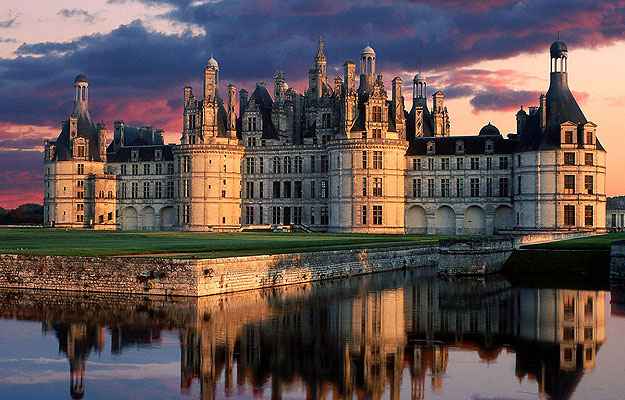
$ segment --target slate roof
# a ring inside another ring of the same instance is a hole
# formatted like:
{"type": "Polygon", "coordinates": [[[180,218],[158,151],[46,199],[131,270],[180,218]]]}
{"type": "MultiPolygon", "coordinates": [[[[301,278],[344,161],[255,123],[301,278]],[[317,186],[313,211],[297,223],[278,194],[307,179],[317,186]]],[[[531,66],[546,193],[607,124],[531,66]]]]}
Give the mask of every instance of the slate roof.
{"type": "Polygon", "coordinates": [[[506,139],[501,136],[479,136],[473,135],[470,136],[425,137],[413,138],[409,139],[409,147],[406,155],[410,156],[421,155],[428,155],[427,150],[427,143],[434,142],[435,146],[434,155],[457,155],[456,148],[456,143],[462,140],[464,147],[463,155],[477,155],[486,153],[486,143],[489,139],[494,145],[492,154],[509,154],[513,152],[516,144],[516,140],[506,139]]]}
{"type": "MultiPolygon", "coordinates": [[[[254,91],[250,97],[249,102],[254,102],[258,107],[262,120],[263,133],[262,138],[265,139],[275,139],[280,138],[271,118],[273,105],[273,101],[267,89],[262,85],[257,85],[254,91]]],[[[249,106],[245,109],[250,110],[249,106]]]]}
{"type": "MultiPolygon", "coordinates": [[[[406,133],[407,138],[415,138],[415,120],[416,106],[414,103],[411,112],[405,113],[406,133]]],[[[427,107],[427,103],[423,104],[424,111],[423,136],[434,136],[434,124],[432,116],[427,107]]]]}
{"type": "MultiPolygon", "coordinates": [[[[95,125],[91,120],[90,115],[86,111],[74,116],[78,118],[77,129],[77,137],[82,137],[88,139],[89,143],[89,160],[94,161],[101,161],[99,153],[99,144],[98,131],[95,125]]],[[[56,161],[66,161],[72,159],[72,152],[70,144],[69,119],[63,122],[62,129],[55,143],[56,147],[56,161]]]]}
{"type": "Polygon", "coordinates": [[[155,156],[155,150],[160,149],[162,150],[162,161],[173,161],[172,145],[154,145],[121,147],[115,152],[107,153],[107,162],[131,162],[131,156],[132,150],[138,150],[139,152],[138,162],[143,162],[156,161],[155,156]]]}

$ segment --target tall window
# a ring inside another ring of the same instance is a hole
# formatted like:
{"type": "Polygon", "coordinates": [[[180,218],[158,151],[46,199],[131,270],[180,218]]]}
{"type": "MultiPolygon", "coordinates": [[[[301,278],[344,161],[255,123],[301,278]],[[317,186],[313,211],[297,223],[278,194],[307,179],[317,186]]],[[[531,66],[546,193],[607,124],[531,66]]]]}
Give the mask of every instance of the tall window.
{"type": "Polygon", "coordinates": [[[575,226],[576,222],[575,221],[575,206],[573,205],[564,205],[564,225],[569,226],[575,226]]]}
{"type": "Polygon", "coordinates": [[[594,140],[593,139],[593,133],[591,132],[586,132],[586,139],[585,143],[588,144],[593,144],[594,140]]]}
{"type": "Polygon", "coordinates": [[[376,225],[382,225],[383,221],[383,217],[382,206],[380,205],[374,205],[373,208],[373,224],[376,225]]]}
{"type": "Polygon", "coordinates": [[[143,167],[143,174],[146,175],[150,175],[150,164],[144,164],[143,167]]]}
{"type": "Polygon", "coordinates": [[[249,117],[248,118],[248,131],[256,131],[257,129],[257,117],[253,116],[249,117]]]}
{"type": "Polygon", "coordinates": [[[575,175],[565,175],[564,178],[564,187],[565,191],[570,192],[574,192],[575,190],[575,175]]]}
{"type": "Polygon", "coordinates": [[[501,197],[505,197],[509,195],[509,185],[508,178],[506,177],[500,177],[499,180],[499,196],[501,197]]]}
{"type": "Polygon", "coordinates": [[[429,179],[427,180],[428,186],[428,191],[427,196],[430,197],[434,197],[435,195],[435,190],[434,179],[429,179]]]}
{"type": "Polygon", "coordinates": [[[594,223],[594,217],[593,206],[589,205],[585,206],[584,214],[585,226],[593,227],[594,223]]]}
{"type": "Polygon", "coordinates": [[[157,175],[161,175],[162,173],[162,165],[161,163],[157,163],[156,165],[155,163],[155,172],[157,175]]]}
{"type": "Polygon", "coordinates": [[[459,197],[463,197],[464,195],[464,179],[462,178],[457,178],[456,183],[456,196],[459,197]]]}
{"type": "Polygon", "coordinates": [[[508,157],[504,157],[499,157],[499,169],[508,169],[508,157]]]}
{"type": "Polygon", "coordinates": [[[259,183],[259,198],[264,198],[264,183],[265,182],[261,181],[259,183]]]}
{"type": "Polygon", "coordinates": [[[264,161],[263,157],[260,157],[259,160],[259,173],[263,174],[264,172],[264,161]]]}
{"type": "Polygon", "coordinates": [[[132,182],[131,185],[131,198],[136,199],[134,198],[138,198],[138,183],[136,182],[132,182]]]}
{"type": "Polygon", "coordinates": [[[449,170],[450,168],[450,159],[448,158],[442,158],[441,161],[441,170],[449,170]]]}
{"type": "Polygon", "coordinates": [[[520,174],[517,178],[517,195],[523,194],[522,193],[522,177],[520,174]]]}
{"type": "Polygon", "coordinates": [[[255,158],[251,157],[247,157],[246,160],[246,173],[249,174],[254,174],[255,172],[255,158]]]}
{"type": "Polygon", "coordinates": [[[373,168],[376,169],[382,169],[383,167],[383,158],[382,151],[374,151],[373,154],[373,168]]]}
{"type": "Polygon", "coordinates": [[[174,197],[174,183],[173,181],[169,181],[167,182],[166,191],[166,197],[171,199],[172,198],[174,197]]]}
{"type": "Polygon", "coordinates": [[[279,181],[274,181],[273,184],[273,198],[280,198],[281,184],[279,181]]]}
{"type": "Polygon", "coordinates": [[[157,181],[156,183],[155,181],[155,197],[156,199],[160,199],[162,196],[162,183],[157,181]]]}
{"type": "Polygon", "coordinates": [[[315,173],[317,168],[316,167],[316,157],[313,155],[311,155],[310,158],[310,167],[311,165],[310,171],[313,173],[315,173]]]}
{"type": "Polygon", "coordinates": [[[373,122],[382,122],[382,107],[380,106],[374,106],[372,107],[373,115],[373,119],[372,117],[373,122]]]}
{"type": "Polygon", "coordinates": [[[413,193],[413,197],[421,197],[422,195],[422,183],[421,179],[413,179],[413,187],[412,189],[413,193]]]}
{"type": "Polygon", "coordinates": [[[253,224],[254,222],[254,207],[252,206],[246,206],[246,224],[253,224]]]}
{"type": "Polygon", "coordinates": [[[367,155],[368,155],[367,151],[362,151],[362,169],[367,169],[368,167],[368,160],[367,155]]]}
{"type": "Polygon", "coordinates": [[[328,181],[326,180],[322,180],[321,183],[320,194],[322,199],[327,199],[328,197],[328,181]]]}
{"type": "Polygon", "coordinates": [[[486,183],[486,196],[488,197],[492,197],[493,193],[492,183],[492,178],[490,177],[488,177],[486,183]]]}
{"type": "Polygon", "coordinates": [[[320,160],[321,165],[320,167],[320,171],[323,173],[328,172],[329,166],[328,156],[326,155],[321,155],[320,160]]]}
{"type": "Polygon", "coordinates": [[[479,170],[480,165],[479,164],[479,157],[472,157],[471,160],[471,170],[479,170]]]}
{"type": "Polygon", "coordinates": [[[249,198],[254,198],[254,182],[246,182],[246,198],[251,199],[249,198]]]}
{"type": "Polygon", "coordinates": [[[274,157],[273,160],[272,165],[273,173],[276,174],[282,173],[281,172],[281,167],[280,158],[278,157],[274,157]]]}
{"type": "Polygon", "coordinates": [[[428,158],[428,170],[434,170],[434,159],[432,158],[428,158]]]}
{"type": "Polygon", "coordinates": [[[302,198],[302,181],[295,181],[294,184],[294,188],[293,192],[294,198],[302,198]]]}
{"type": "Polygon", "coordinates": [[[573,144],[573,131],[566,131],[565,134],[565,144],[573,144]]]}
{"type": "Polygon", "coordinates": [[[84,164],[77,164],[77,174],[82,175],[84,174],[84,164]]]}
{"type": "Polygon", "coordinates": [[[492,157],[487,157],[486,160],[486,168],[487,170],[491,170],[492,168],[492,157]]]}
{"type": "Polygon", "coordinates": [[[367,196],[367,177],[363,177],[362,180],[362,196],[367,196]]]}
{"type": "Polygon", "coordinates": [[[413,159],[412,160],[412,169],[416,171],[421,170],[421,159],[417,158],[413,159]]]}
{"type": "Polygon", "coordinates": [[[296,156],[295,159],[295,173],[303,173],[303,161],[301,156],[296,156]]]}
{"type": "Polygon", "coordinates": [[[289,181],[285,181],[283,184],[283,197],[286,198],[291,198],[291,182],[289,181]]]}
{"type": "Polygon", "coordinates": [[[285,156],[284,159],[284,173],[290,173],[292,172],[292,168],[291,157],[289,156],[285,156]]]}
{"type": "Polygon", "coordinates": [[[322,116],[322,128],[324,129],[331,128],[331,114],[329,113],[323,113],[322,116]]]}
{"type": "Polygon", "coordinates": [[[311,181],[310,184],[310,197],[311,199],[315,199],[316,197],[316,183],[315,181],[311,181]]]}
{"type": "Polygon", "coordinates": [[[480,182],[479,178],[471,178],[470,181],[470,189],[471,197],[479,197],[480,195],[480,182]]]}
{"type": "Polygon", "coordinates": [[[382,178],[374,178],[373,192],[373,196],[377,197],[381,197],[383,195],[382,182],[382,178]]]}
{"type": "Polygon", "coordinates": [[[327,207],[320,207],[320,223],[323,225],[328,225],[329,222],[328,209],[327,207]]]}
{"type": "Polygon", "coordinates": [[[441,196],[444,197],[450,197],[450,179],[448,178],[444,178],[442,179],[441,180],[441,196]]]}
{"type": "Polygon", "coordinates": [[[459,170],[463,170],[464,168],[464,158],[456,158],[456,169],[459,170]]]}
{"type": "Polygon", "coordinates": [[[585,181],[584,184],[586,193],[589,194],[593,194],[594,192],[594,177],[591,175],[587,175],[584,177],[585,181]]]}
{"type": "Polygon", "coordinates": [[[362,205],[361,210],[361,222],[363,225],[367,225],[368,221],[367,220],[368,215],[367,214],[367,207],[366,205],[362,205]]]}
{"type": "Polygon", "coordinates": [[[594,160],[593,153],[585,153],[585,165],[589,166],[593,166],[594,164],[594,160]]]}

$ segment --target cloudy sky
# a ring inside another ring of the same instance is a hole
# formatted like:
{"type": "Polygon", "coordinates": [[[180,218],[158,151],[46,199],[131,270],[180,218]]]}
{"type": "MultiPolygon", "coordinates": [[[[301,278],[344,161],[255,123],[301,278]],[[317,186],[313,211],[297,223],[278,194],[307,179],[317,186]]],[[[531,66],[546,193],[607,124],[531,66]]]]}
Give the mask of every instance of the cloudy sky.
{"type": "Polygon", "coordinates": [[[569,46],[569,83],[588,119],[598,124],[598,136],[608,151],[608,194],[625,193],[625,153],[621,123],[625,106],[625,75],[621,74],[625,55],[625,0],[602,1],[590,0],[489,0],[479,1],[445,0],[114,0],[2,0],[0,7],[0,207],[11,207],[24,202],[42,202],[42,140],[57,136],[60,122],[71,112],[74,75],[85,72],[91,81],[91,117],[110,126],[114,120],[165,128],[168,142],[177,142],[181,126],[182,86],[189,84],[199,87],[203,67],[211,54],[220,61],[222,80],[249,89],[258,81],[270,81],[274,71],[283,70],[290,85],[302,91],[319,36],[326,38],[331,79],[346,59],[357,59],[360,49],[369,43],[376,49],[378,64],[388,82],[398,74],[407,85],[418,68],[426,74],[432,89],[442,89],[447,95],[453,135],[474,134],[490,120],[504,133],[512,132],[515,126],[514,112],[521,106],[535,105],[540,93],[548,90],[548,47],[558,34],[569,46]]]}

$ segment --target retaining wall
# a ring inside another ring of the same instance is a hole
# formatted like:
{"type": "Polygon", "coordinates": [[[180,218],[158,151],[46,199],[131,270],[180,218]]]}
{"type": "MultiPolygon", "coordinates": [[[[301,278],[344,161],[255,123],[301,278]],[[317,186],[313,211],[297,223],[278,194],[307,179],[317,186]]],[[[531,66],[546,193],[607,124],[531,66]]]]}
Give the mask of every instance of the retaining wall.
{"type": "Polygon", "coordinates": [[[611,248],[610,257],[610,278],[612,279],[625,280],[625,241],[619,241],[612,244],[611,248]]]}

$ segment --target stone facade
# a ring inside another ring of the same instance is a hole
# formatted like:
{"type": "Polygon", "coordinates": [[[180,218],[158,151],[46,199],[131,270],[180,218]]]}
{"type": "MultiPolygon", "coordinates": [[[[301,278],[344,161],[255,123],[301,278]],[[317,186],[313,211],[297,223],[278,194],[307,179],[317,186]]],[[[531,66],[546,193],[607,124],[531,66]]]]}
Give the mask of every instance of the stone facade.
{"type": "Polygon", "coordinates": [[[321,40],[309,72],[308,88],[302,94],[289,87],[282,72],[275,73],[273,94],[260,82],[251,94],[228,84],[226,100],[219,96],[220,66],[212,57],[204,68],[203,98],[196,98],[191,87],[184,87],[183,129],[179,145],[164,145],[161,132],[150,128],[131,128],[118,121],[113,140],[106,148],[107,130],[92,123],[87,110],[88,84],[84,75],[76,78],[76,106],[57,140],[46,144],[45,224],[51,226],[110,229],[221,231],[292,226],[308,231],[395,233],[491,234],[503,231],[604,231],[606,226],[605,195],[606,153],[596,135],[596,125],[586,119],[567,85],[567,46],[558,40],[551,47],[550,88],[539,98],[539,105],[516,113],[517,132],[504,137],[490,122],[477,135],[451,136],[451,123],[442,92],[437,91],[428,105],[426,80],[419,74],[411,81],[412,107],[406,110],[402,77],[394,77],[388,91],[382,76],[376,72],[377,55],[369,45],[361,51],[358,86],[355,63],[346,60],[341,78],[328,79],[325,43],[321,40]]]}

